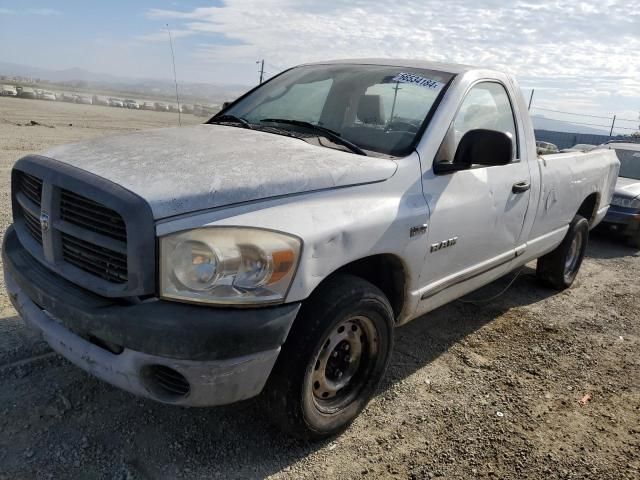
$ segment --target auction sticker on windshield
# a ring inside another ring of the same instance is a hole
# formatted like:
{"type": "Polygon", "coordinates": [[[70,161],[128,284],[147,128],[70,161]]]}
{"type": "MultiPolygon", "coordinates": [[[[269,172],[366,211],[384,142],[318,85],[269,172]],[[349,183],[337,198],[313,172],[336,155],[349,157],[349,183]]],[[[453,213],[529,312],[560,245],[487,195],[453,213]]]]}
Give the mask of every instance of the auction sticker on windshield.
{"type": "Polygon", "coordinates": [[[414,74],[403,72],[395,76],[392,80],[398,82],[414,84],[420,86],[431,89],[435,89],[437,90],[443,87],[444,84],[441,82],[414,74]]]}

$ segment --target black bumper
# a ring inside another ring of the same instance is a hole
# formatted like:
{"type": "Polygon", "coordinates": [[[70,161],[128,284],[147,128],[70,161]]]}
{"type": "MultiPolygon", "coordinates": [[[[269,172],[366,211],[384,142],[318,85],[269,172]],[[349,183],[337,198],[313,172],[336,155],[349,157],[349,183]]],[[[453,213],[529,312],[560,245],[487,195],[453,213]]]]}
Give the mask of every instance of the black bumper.
{"type": "Polygon", "coordinates": [[[4,238],[2,253],[5,275],[12,278],[31,300],[66,327],[84,338],[150,354],[179,359],[200,360],[214,360],[231,358],[277,348],[283,344],[300,307],[299,302],[275,307],[243,309],[219,308],[178,303],[155,299],[133,304],[129,302],[99,296],[81,288],[49,270],[26,251],[20,243],[14,230],[10,227],[4,238]]]}

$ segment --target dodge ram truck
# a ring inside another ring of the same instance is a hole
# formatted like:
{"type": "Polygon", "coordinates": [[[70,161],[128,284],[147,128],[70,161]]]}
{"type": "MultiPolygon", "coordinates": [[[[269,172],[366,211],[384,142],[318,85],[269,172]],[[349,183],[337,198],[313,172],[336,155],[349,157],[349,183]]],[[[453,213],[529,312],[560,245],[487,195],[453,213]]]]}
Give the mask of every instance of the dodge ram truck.
{"type": "Polygon", "coordinates": [[[270,417],[289,434],[312,439],[338,433],[354,419],[373,396],[388,365],[393,347],[394,329],[537,259],[537,276],[556,290],[571,287],[582,263],[590,231],[607,213],[620,165],[613,151],[576,152],[538,157],[531,121],[515,78],[499,71],[457,65],[405,60],[352,60],[309,64],[291,68],[243,95],[202,125],[139,132],[58,147],[19,159],[12,170],[13,224],[5,235],[2,249],[6,286],[17,312],[62,356],[100,379],[138,395],[179,406],[216,406],[258,396],[270,417]]]}

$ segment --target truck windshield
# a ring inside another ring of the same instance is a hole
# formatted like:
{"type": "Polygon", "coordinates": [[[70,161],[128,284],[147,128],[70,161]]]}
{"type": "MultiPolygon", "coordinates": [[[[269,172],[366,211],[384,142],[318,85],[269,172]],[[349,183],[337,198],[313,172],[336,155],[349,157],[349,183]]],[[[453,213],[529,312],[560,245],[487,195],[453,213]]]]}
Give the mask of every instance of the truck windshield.
{"type": "MultiPolygon", "coordinates": [[[[302,66],[291,69],[261,86],[226,110],[220,117],[235,118],[248,122],[250,127],[274,132],[283,131],[300,133],[302,138],[322,145],[358,153],[371,152],[394,156],[408,155],[445,86],[452,78],[453,74],[414,68],[370,65],[332,64],[302,66]]],[[[210,122],[216,121],[215,116],[210,122]]]]}
{"type": "Polygon", "coordinates": [[[621,164],[619,175],[621,177],[640,180],[640,150],[635,150],[614,149],[621,164]]]}

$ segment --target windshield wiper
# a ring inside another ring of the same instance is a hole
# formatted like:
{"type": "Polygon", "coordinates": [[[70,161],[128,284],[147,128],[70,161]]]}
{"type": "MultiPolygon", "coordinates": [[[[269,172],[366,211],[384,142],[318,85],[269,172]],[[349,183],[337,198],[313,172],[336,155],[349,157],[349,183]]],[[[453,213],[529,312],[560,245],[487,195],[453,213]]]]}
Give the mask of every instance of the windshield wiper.
{"type": "Polygon", "coordinates": [[[275,123],[288,124],[305,128],[317,132],[333,141],[334,142],[342,145],[350,149],[351,151],[360,155],[367,156],[365,151],[355,144],[341,137],[341,134],[328,128],[313,124],[309,122],[298,120],[274,118],[266,118],[259,121],[262,123],[275,123]]]}
{"type": "Polygon", "coordinates": [[[244,127],[249,129],[253,128],[251,124],[245,119],[231,114],[225,114],[218,116],[214,117],[206,123],[212,124],[215,123],[239,123],[244,127]]]}

